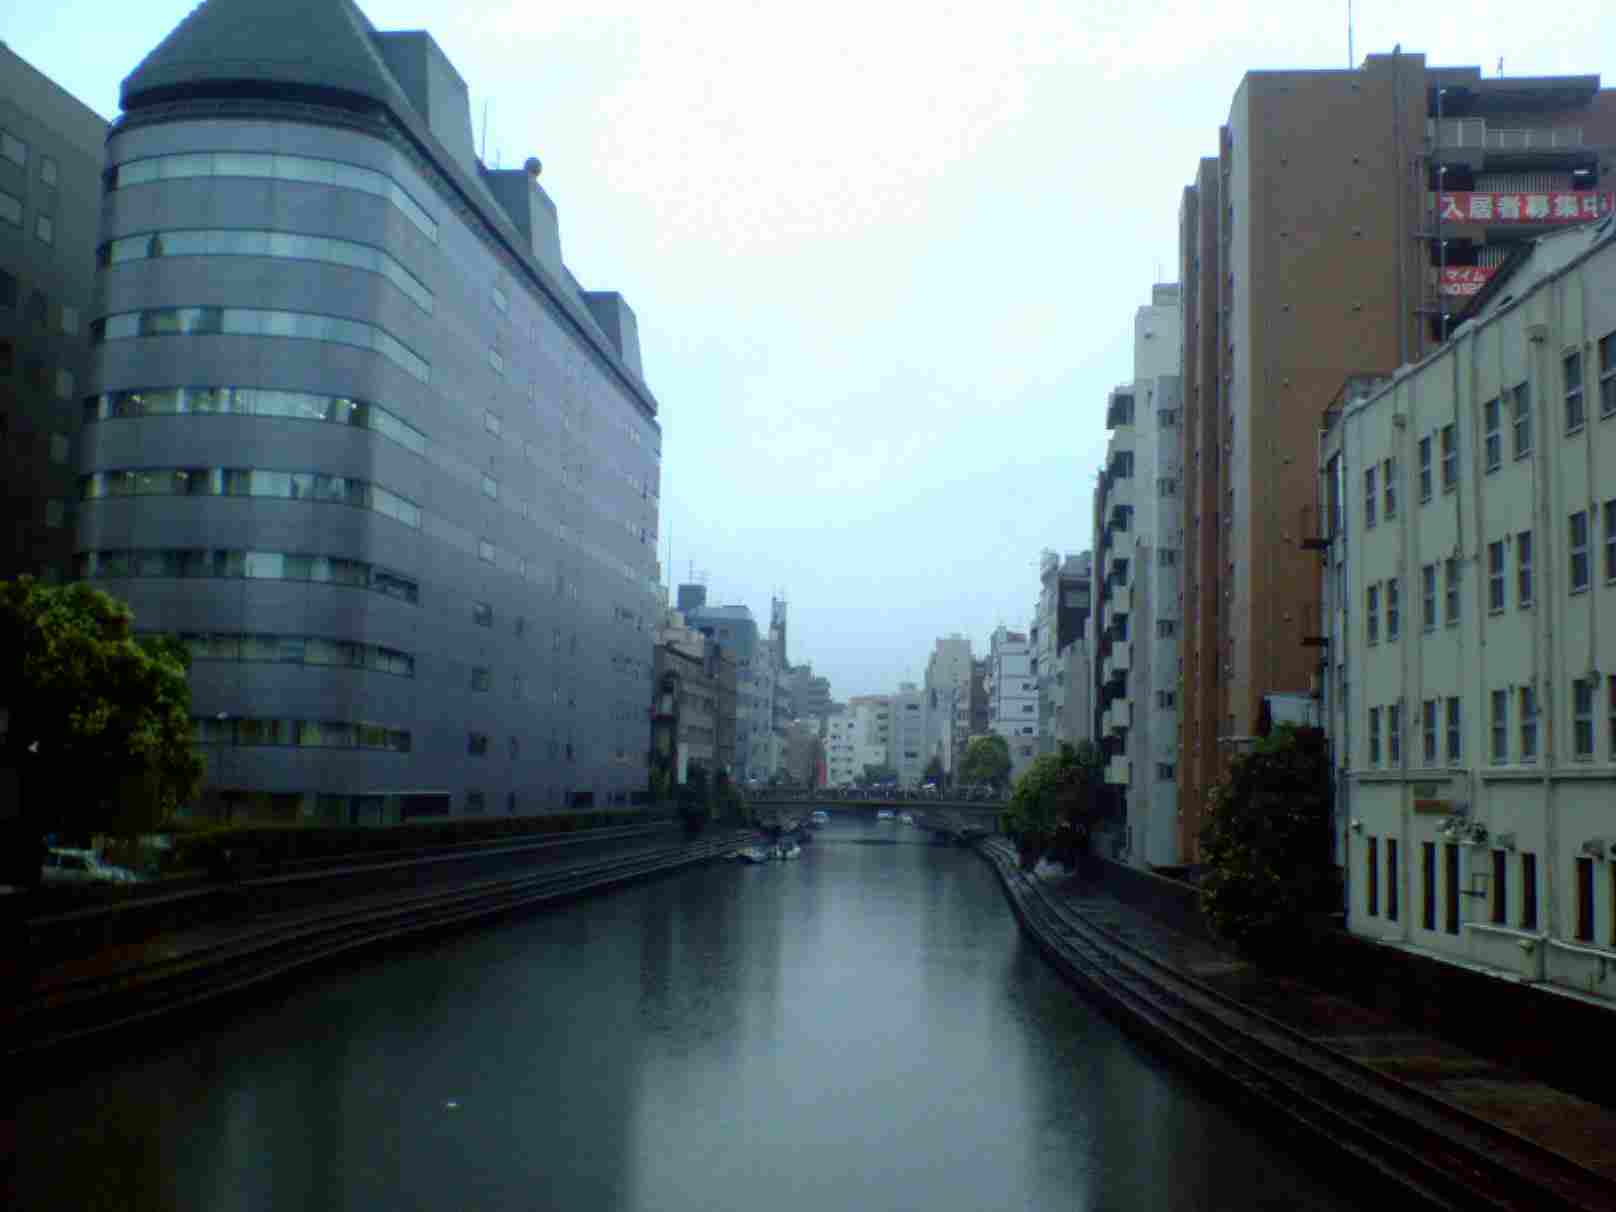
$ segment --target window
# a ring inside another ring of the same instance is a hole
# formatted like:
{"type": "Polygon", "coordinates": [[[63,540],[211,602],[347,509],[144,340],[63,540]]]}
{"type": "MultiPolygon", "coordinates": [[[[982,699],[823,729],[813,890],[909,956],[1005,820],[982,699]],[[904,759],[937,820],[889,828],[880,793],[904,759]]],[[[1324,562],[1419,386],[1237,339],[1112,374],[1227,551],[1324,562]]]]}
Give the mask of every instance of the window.
{"type": "Polygon", "coordinates": [[[1386,882],[1386,916],[1389,921],[1397,921],[1400,912],[1399,895],[1400,881],[1399,844],[1397,839],[1388,837],[1385,842],[1386,882]]]}
{"type": "Polygon", "coordinates": [[[1583,388],[1582,357],[1580,352],[1570,352],[1563,357],[1565,422],[1565,432],[1569,435],[1582,429],[1586,418],[1583,388]]]}
{"type": "Polygon", "coordinates": [[[499,496],[499,488],[497,480],[484,473],[481,478],[482,493],[486,497],[493,500],[497,500],[499,496]]]}
{"type": "Polygon", "coordinates": [[[243,177],[306,182],[367,193],[391,202],[433,243],[438,239],[437,224],[406,190],[382,172],[336,161],[274,153],[196,152],[170,154],[128,161],[113,166],[108,176],[109,191],[157,181],[201,177],[243,177]]]}
{"type": "Polygon", "coordinates": [[[1431,842],[1423,842],[1422,847],[1422,917],[1421,924],[1425,930],[1435,931],[1436,846],[1431,842]]]}
{"type": "Polygon", "coordinates": [[[1457,766],[1462,758],[1462,723],[1461,700],[1456,697],[1448,697],[1445,701],[1446,759],[1450,766],[1457,766]]]}
{"type": "Polygon", "coordinates": [[[34,233],[36,239],[47,245],[54,245],[54,223],[52,217],[44,214],[37,214],[34,233]]]}
{"type": "Polygon", "coordinates": [[[478,543],[478,549],[479,559],[484,562],[493,563],[495,560],[495,552],[493,544],[489,541],[485,539],[480,539],[478,543]]]}
{"type": "Polygon", "coordinates": [[[22,226],[23,214],[23,205],[21,199],[5,191],[0,191],[0,220],[18,227],[22,226]]]}
{"type": "Polygon", "coordinates": [[[1175,497],[1177,494],[1177,482],[1176,478],[1166,477],[1158,478],[1158,495],[1162,497],[1175,497]]]}
{"type": "Polygon", "coordinates": [[[68,305],[63,305],[60,314],[60,328],[62,333],[70,335],[77,335],[80,330],[80,312],[78,308],[68,305]]]}
{"type": "Polygon", "coordinates": [[[1366,630],[1367,644],[1373,645],[1379,642],[1379,586],[1372,584],[1367,587],[1366,594],[1366,630]]]}
{"type": "Polygon", "coordinates": [[[496,309],[502,313],[507,313],[509,304],[508,297],[504,291],[497,285],[491,287],[491,299],[496,309]]]}
{"type": "Polygon", "coordinates": [[[1423,565],[1421,572],[1422,626],[1427,631],[1433,630],[1437,621],[1436,600],[1436,564],[1423,565]]]}
{"type": "Polygon", "coordinates": [[[1489,473],[1497,470],[1501,464],[1501,411],[1500,400],[1496,397],[1485,402],[1483,406],[1484,430],[1485,469],[1489,473]]]}
{"type": "Polygon", "coordinates": [[[1505,560],[1504,545],[1501,540],[1488,543],[1488,607],[1490,612],[1501,612],[1505,606],[1505,560]]]}
{"type": "Polygon", "coordinates": [[[494,347],[489,347],[487,354],[488,363],[491,369],[498,374],[502,374],[504,370],[504,359],[500,352],[494,347]]]}
{"type": "Polygon", "coordinates": [[[1594,869],[1592,857],[1577,857],[1575,862],[1576,912],[1576,940],[1591,943],[1594,938],[1594,869]]]}
{"type": "Polygon", "coordinates": [[[76,395],[76,378],[72,370],[65,368],[59,368],[56,373],[55,382],[55,393],[58,400],[73,400],[76,395]]]}
{"type": "Polygon", "coordinates": [[[1436,700],[1425,700],[1421,705],[1423,757],[1425,765],[1435,765],[1438,751],[1437,738],[1438,704],[1436,700]]]}
{"type": "Polygon", "coordinates": [[[1603,574],[1606,581],[1616,581],[1616,498],[1603,503],[1602,509],[1603,523],[1603,574]]]}
{"type": "Polygon", "coordinates": [[[1444,617],[1445,624],[1450,626],[1458,624],[1460,611],[1459,582],[1459,567],[1457,558],[1448,558],[1444,563],[1445,594],[1444,617]]]}
{"type": "Polygon", "coordinates": [[[426,435],[375,404],[356,398],[267,389],[225,386],[202,386],[198,387],[125,389],[88,398],[83,405],[85,423],[163,415],[222,416],[237,415],[315,421],[367,429],[422,455],[427,449],[426,435]]]}
{"type": "Polygon", "coordinates": [[[1366,839],[1365,862],[1366,886],[1366,913],[1371,916],[1379,915],[1379,856],[1377,839],[1371,836],[1366,839]]]}
{"type": "Polygon", "coordinates": [[[1570,592],[1575,593],[1588,589],[1590,580],[1589,535],[1589,521],[1587,511],[1578,511],[1571,514],[1568,521],[1568,535],[1570,592]]]}
{"type": "Polygon", "coordinates": [[[1520,857],[1521,879],[1521,901],[1519,921],[1520,928],[1524,930],[1536,930],[1538,923],[1537,868],[1535,853],[1522,853],[1520,857]]]}
{"type": "Polygon", "coordinates": [[[1173,637],[1176,633],[1176,620],[1168,619],[1159,619],[1157,622],[1157,633],[1159,638],[1168,638],[1173,637]]]}
{"type": "Polygon", "coordinates": [[[484,627],[491,627],[493,623],[493,610],[491,604],[485,602],[475,601],[472,604],[472,617],[475,624],[484,627]]]}
{"type": "Polygon", "coordinates": [[[1159,428],[1174,428],[1178,423],[1179,409],[1157,409],[1157,415],[1159,428]]]}
{"type": "Polygon", "coordinates": [[[473,756],[486,756],[488,750],[489,738],[488,734],[477,732],[468,732],[467,753],[473,756]]]}
{"type": "Polygon", "coordinates": [[[244,256],[311,261],[358,269],[385,277],[425,313],[434,313],[434,296],[422,282],[386,252],[374,245],[339,239],[264,229],[187,228],[145,232],[105,242],[96,249],[97,265],[104,267],[140,260],[186,256],[244,256]]]}
{"type": "Polygon", "coordinates": [[[1397,485],[1396,472],[1396,458],[1389,458],[1384,461],[1382,468],[1383,488],[1383,516],[1388,520],[1395,518],[1397,509],[1396,489],[1397,485]]]}
{"type": "Polygon", "coordinates": [[[497,437],[502,435],[502,422],[499,415],[486,409],[484,415],[484,423],[485,431],[497,437]]]}
{"type": "Polygon", "coordinates": [[[1458,935],[1460,927],[1459,910],[1460,855],[1458,844],[1449,843],[1444,846],[1445,877],[1444,882],[1445,925],[1446,933],[1458,935]]]}
{"type": "Polygon", "coordinates": [[[1579,760],[1591,760],[1594,754],[1594,703],[1597,686],[1597,680],[1591,677],[1572,681],[1573,713],[1573,756],[1579,760]]]}
{"type": "MultiPolygon", "coordinates": [[[[1158,549],[1158,565],[1164,567],[1172,567],[1177,565],[1177,549],[1163,547],[1158,549]]],[[[1068,605],[1080,605],[1081,603],[1069,600],[1068,605]]],[[[1069,599],[1077,595],[1068,595],[1069,599]]]]}
{"type": "Polygon", "coordinates": [[[1387,707],[1387,756],[1389,765],[1396,766],[1401,760],[1401,704],[1392,704],[1387,707]]]}
{"type": "Polygon", "coordinates": [[[1165,709],[1170,709],[1174,707],[1176,703],[1176,692],[1168,690],[1157,690],[1156,695],[1157,707],[1165,709]]]}
{"type": "Polygon", "coordinates": [[[40,166],[40,179],[43,184],[54,187],[58,184],[58,164],[54,157],[42,155],[40,166]]]}
{"type": "Polygon", "coordinates": [[[1511,396],[1513,455],[1518,459],[1529,455],[1532,450],[1532,415],[1529,383],[1523,382],[1512,389],[1511,396]]]}
{"type": "Polygon", "coordinates": [[[1450,423],[1440,429],[1441,473],[1441,480],[1444,493],[1456,488],[1458,481],[1458,457],[1455,425],[1450,423]]]}
{"type": "Polygon", "coordinates": [[[1616,762],[1616,673],[1607,676],[1607,700],[1608,758],[1616,762]]]}
{"type": "Polygon", "coordinates": [[[1373,528],[1376,524],[1376,470],[1373,466],[1364,471],[1364,528],[1373,528]]]}
{"type": "Polygon", "coordinates": [[[1491,691],[1491,759],[1493,764],[1505,764],[1508,759],[1508,691],[1503,689],[1491,691]]]}
{"type": "Polygon", "coordinates": [[[1173,781],[1176,776],[1176,766],[1172,763],[1156,763],[1156,776],[1158,780],[1167,781],[1173,781]]]}
{"type": "Polygon", "coordinates": [[[1520,713],[1520,759],[1523,763],[1535,761],[1537,753],[1537,702],[1535,687],[1520,687],[1519,693],[1520,713]]]}
{"type": "Polygon", "coordinates": [[[431,381],[430,365],[406,345],[381,328],[355,320],[320,314],[275,310],[212,306],[204,307],[170,307],[112,314],[95,321],[91,327],[92,343],[141,337],[210,334],[247,335],[320,341],[349,345],[374,351],[423,383],[431,381]]]}
{"type": "Polygon", "coordinates": [[[1433,493],[1432,464],[1432,441],[1429,435],[1421,438],[1418,444],[1418,482],[1419,498],[1421,502],[1429,501],[1433,493]]]}
{"type": "Polygon", "coordinates": [[[1533,568],[1532,531],[1520,531],[1516,537],[1517,587],[1517,606],[1522,609],[1529,608],[1533,602],[1533,568]]]}
{"type": "Polygon", "coordinates": [[[471,672],[470,683],[472,691],[485,692],[491,689],[491,669],[486,667],[472,667],[471,672]]]}
{"type": "Polygon", "coordinates": [[[1493,924],[1502,925],[1507,924],[1507,872],[1508,868],[1506,851],[1499,849],[1491,850],[1491,910],[1490,917],[1493,924]]]}
{"type": "Polygon", "coordinates": [[[28,146],[25,142],[8,132],[0,129],[0,155],[20,167],[26,166],[28,157],[28,146]]]}
{"type": "Polygon", "coordinates": [[[1381,708],[1373,707],[1368,710],[1368,740],[1369,766],[1379,766],[1381,758],[1380,737],[1381,708]]]}
{"type": "Polygon", "coordinates": [[[1399,578],[1388,578],[1385,584],[1386,625],[1386,637],[1389,642],[1397,641],[1400,633],[1400,595],[1399,578]]]}
{"type": "Polygon", "coordinates": [[[1599,339],[1598,346],[1600,358],[1600,378],[1599,383],[1601,418],[1616,415],[1616,332],[1599,339]]]}

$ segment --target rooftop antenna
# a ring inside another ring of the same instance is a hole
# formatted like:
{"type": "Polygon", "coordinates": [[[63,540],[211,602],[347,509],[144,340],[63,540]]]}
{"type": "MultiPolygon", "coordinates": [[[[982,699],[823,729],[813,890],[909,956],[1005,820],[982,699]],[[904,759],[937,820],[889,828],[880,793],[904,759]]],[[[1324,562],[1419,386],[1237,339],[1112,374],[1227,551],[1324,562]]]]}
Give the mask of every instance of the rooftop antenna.
{"type": "Polygon", "coordinates": [[[485,100],[483,108],[479,157],[486,164],[486,148],[489,102],[485,100]]]}
{"type": "Polygon", "coordinates": [[[1348,69],[1352,70],[1355,66],[1353,11],[1352,0],[1347,0],[1347,27],[1348,49],[1348,69]]]}

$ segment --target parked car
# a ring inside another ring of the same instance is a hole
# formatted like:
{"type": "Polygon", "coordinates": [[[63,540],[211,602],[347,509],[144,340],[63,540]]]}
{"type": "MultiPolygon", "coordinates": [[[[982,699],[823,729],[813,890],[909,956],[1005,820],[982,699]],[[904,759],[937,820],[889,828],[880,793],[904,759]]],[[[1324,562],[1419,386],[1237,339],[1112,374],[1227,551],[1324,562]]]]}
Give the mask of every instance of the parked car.
{"type": "Polygon", "coordinates": [[[138,877],[126,869],[101,863],[93,851],[84,849],[52,848],[47,851],[42,868],[42,880],[46,883],[66,884],[73,883],[134,883],[138,877]]]}
{"type": "Polygon", "coordinates": [[[890,820],[894,819],[894,814],[892,810],[883,808],[878,810],[877,816],[877,820],[882,821],[890,820]]]}

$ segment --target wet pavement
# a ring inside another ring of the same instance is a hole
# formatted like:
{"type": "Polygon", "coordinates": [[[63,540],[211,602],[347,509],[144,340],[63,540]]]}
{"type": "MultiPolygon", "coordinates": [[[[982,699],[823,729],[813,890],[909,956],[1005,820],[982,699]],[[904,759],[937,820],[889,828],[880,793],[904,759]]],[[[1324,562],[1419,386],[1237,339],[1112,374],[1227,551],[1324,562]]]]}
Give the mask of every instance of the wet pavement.
{"type": "Polygon", "coordinates": [[[1365,1065],[1414,1086],[1454,1106],[1562,1154],[1597,1173],[1616,1179],[1616,1112],[1547,1085],[1494,1060],[1471,1053],[1350,1000],[1320,991],[1295,980],[1263,973],[1237,956],[1211,943],[1170,929],[1138,909],[1108,896],[1101,887],[1045,867],[1042,881],[1088,922],[1232,998],[1365,1065]]]}

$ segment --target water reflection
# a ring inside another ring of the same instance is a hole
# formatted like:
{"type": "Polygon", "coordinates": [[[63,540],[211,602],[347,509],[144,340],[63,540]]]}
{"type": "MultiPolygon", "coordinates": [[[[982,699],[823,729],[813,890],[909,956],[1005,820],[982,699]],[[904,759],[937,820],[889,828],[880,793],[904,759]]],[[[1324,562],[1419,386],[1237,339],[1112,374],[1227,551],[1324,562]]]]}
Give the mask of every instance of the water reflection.
{"type": "Polygon", "coordinates": [[[573,905],[503,927],[369,960],[285,994],[181,1045],[83,1077],[61,1069],[21,1099],[14,1207],[426,1209],[825,1209],[1343,1207],[1278,1150],[1146,1057],[1062,986],[1020,936],[988,869],[965,851],[914,844],[852,845],[900,837],[901,827],[837,821],[795,863],[716,867],[573,905]]]}

